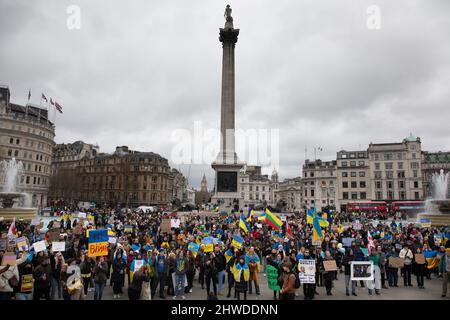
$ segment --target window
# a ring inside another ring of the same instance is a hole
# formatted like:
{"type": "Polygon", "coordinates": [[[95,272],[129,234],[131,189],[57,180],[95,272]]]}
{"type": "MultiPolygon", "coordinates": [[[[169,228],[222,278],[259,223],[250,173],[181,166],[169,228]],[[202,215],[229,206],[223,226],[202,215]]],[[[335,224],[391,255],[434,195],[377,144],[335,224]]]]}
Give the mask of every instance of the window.
{"type": "Polygon", "coordinates": [[[360,195],[360,199],[362,200],[366,199],[366,192],[361,192],[360,195]]]}
{"type": "Polygon", "coordinates": [[[403,158],[403,154],[402,153],[398,153],[397,155],[397,159],[400,160],[404,159],[403,158]]]}
{"type": "Polygon", "coordinates": [[[393,157],[391,153],[388,153],[384,154],[384,160],[392,160],[393,157]]]}
{"type": "Polygon", "coordinates": [[[36,184],[36,177],[33,177],[33,184],[36,184]]]}
{"type": "Polygon", "coordinates": [[[348,198],[348,192],[343,192],[343,198],[344,200],[348,200],[349,196],[348,198]]]}
{"type": "Polygon", "coordinates": [[[392,200],[393,198],[393,191],[388,191],[388,200],[392,200]]]}
{"type": "Polygon", "coordinates": [[[309,190],[305,189],[305,197],[309,196],[308,195],[308,192],[307,191],[309,190]]]}
{"type": "Polygon", "coordinates": [[[344,188],[348,188],[348,182],[344,181],[343,183],[342,181],[342,187],[344,188]]]}
{"type": "Polygon", "coordinates": [[[375,171],[374,173],[375,179],[382,179],[382,176],[381,171],[375,171]]]}
{"type": "Polygon", "coordinates": [[[376,200],[382,200],[382,192],[381,191],[377,191],[376,194],[376,200]]]}
{"type": "Polygon", "coordinates": [[[262,186],[262,191],[265,191],[265,186],[262,186]]]}
{"type": "Polygon", "coordinates": [[[398,181],[399,189],[404,189],[405,187],[405,181],[398,181]]]}
{"type": "Polygon", "coordinates": [[[351,195],[352,200],[357,200],[357,193],[356,192],[352,192],[351,195]]]}
{"type": "Polygon", "coordinates": [[[412,159],[416,159],[416,153],[412,153],[412,159]]]}
{"type": "Polygon", "coordinates": [[[380,170],[380,163],[375,163],[375,170],[380,170]]]}
{"type": "Polygon", "coordinates": [[[351,172],[351,177],[356,177],[356,172],[351,172]]]}
{"type": "Polygon", "coordinates": [[[348,177],[348,173],[346,172],[342,172],[342,177],[348,177]]]}
{"type": "Polygon", "coordinates": [[[419,188],[419,182],[418,181],[414,181],[414,188],[419,188]]]}
{"type": "Polygon", "coordinates": [[[365,157],[364,153],[358,153],[358,158],[364,158],[365,157]]]}
{"type": "Polygon", "coordinates": [[[357,188],[357,182],[356,181],[352,181],[351,184],[351,188],[357,188]]]}
{"type": "Polygon", "coordinates": [[[398,162],[398,169],[401,169],[399,170],[403,169],[403,162],[398,162]]]}
{"type": "Polygon", "coordinates": [[[411,169],[419,169],[419,163],[417,162],[411,162],[411,169]]]}
{"type": "Polygon", "coordinates": [[[418,177],[418,171],[417,170],[413,170],[413,177],[416,178],[418,177]]]}
{"type": "Polygon", "coordinates": [[[399,194],[400,200],[405,200],[406,199],[406,195],[405,191],[400,191],[399,194]]]}
{"type": "Polygon", "coordinates": [[[347,154],[343,154],[342,153],[341,158],[346,159],[347,158],[347,154]]]}
{"type": "Polygon", "coordinates": [[[350,161],[350,165],[351,167],[355,167],[356,165],[356,161],[350,161]]]}
{"type": "Polygon", "coordinates": [[[258,192],[259,190],[259,186],[256,186],[256,190],[254,190],[258,192]]]}
{"type": "Polygon", "coordinates": [[[18,157],[19,151],[17,150],[14,151],[14,156],[17,157],[18,157]]]}
{"type": "Polygon", "coordinates": [[[379,159],[379,154],[374,154],[374,160],[378,161],[379,159]]]}
{"type": "Polygon", "coordinates": [[[377,189],[381,189],[382,188],[382,184],[381,181],[376,181],[375,184],[375,188],[377,189]]]}
{"type": "Polygon", "coordinates": [[[30,178],[28,175],[26,178],[26,184],[29,184],[30,182],[30,178]]]}
{"type": "Polygon", "coordinates": [[[386,178],[389,179],[393,179],[393,171],[386,171],[386,178]]]}
{"type": "Polygon", "coordinates": [[[387,181],[387,188],[389,189],[393,189],[393,181],[387,181]]]}
{"type": "Polygon", "coordinates": [[[344,167],[345,165],[345,168],[348,164],[347,161],[342,161],[342,166],[344,167]]]}
{"type": "Polygon", "coordinates": [[[12,156],[12,150],[8,150],[8,156],[12,156]]]}
{"type": "Polygon", "coordinates": [[[360,188],[366,188],[366,182],[364,181],[360,181],[360,188]]]}
{"type": "Polygon", "coordinates": [[[314,172],[310,172],[310,177],[314,177],[314,172]]]}
{"type": "Polygon", "coordinates": [[[405,172],[403,171],[398,171],[397,175],[398,177],[399,178],[405,178],[405,172]]]}
{"type": "Polygon", "coordinates": [[[364,171],[360,171],[359,173],[359,177],[365,177],[365,172],[364,171]]]}
{"type": "Polygon", "coordinates": [[[355,158],[356,154],[355,156],[355,153],[350,153],[350,158],[355,158]]]}
{"type": "Polygon", "coordinates": [[[420,199],[419,192],[415,192],[415,199],[418,200],[420,199]]]}
{"type": "Polygon", "coordinates": [[[365,164],[365,162],[364,161],[360,161],[358,162],[359,166],[364,166],[365,164]]]}
{"type": "Polygon", "coordinates": [[[13,144],[14,143],[14,139],[11,137],[9,141],[10,144],[13,144]]]}
{"type": "Polygon", "coordinates": [[[314,197],[314,189],[312,189],[311,191],[310,189],[311,197],[314,197]]]}
{"type": "Polygon", "coordinates": [[[393,164],[392,162],[389,162],[385,163],[385,169],[388,170],[392,170],[393,168],[393,164]]]}

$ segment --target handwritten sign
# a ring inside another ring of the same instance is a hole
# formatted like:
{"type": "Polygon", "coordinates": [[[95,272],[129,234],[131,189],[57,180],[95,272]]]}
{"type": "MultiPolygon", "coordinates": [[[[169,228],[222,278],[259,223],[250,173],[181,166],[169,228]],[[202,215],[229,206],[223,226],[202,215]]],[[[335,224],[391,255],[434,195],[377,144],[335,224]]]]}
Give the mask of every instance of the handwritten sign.
{"type": "Polygon", "coordinates": [[[416,254],[414,255],[416,263],[419,264],[425,264],[426,260],[425,262],[425,258],[423,254],[416,254]]]}
{"type": "Polygon", "coordinates": [[[107,229],[103,229],[99,230],[90,230],[89,235],[88,256],[91,257],[104,256],[108,255],[108,241],[109,239],[107,229]]]}
{"type": "Polygon", "coordinates": [[[47,250],[46,249],[46,244],[44,240],[36,242],[33,244],[34,250],[37,253],[43,251],[47,250]]]}
{"type": "Polygon", "coordinates": [[[161,232],[162,232],[165,233],[163,232],[169,233],[171,230],[171,220],[169,219],[163,219],[161,223],[161,232]]]}
{"type": "Polygon", "coordinates": [[[36,226],[40,225],[40,218],[33,218],[31,222],[31,226],[36,226]]]}
{"type": "Polygon", "coordinates": [[[0,239],[0,251],[6,251],[7,245],[7,239],[0,239]]]}
{"type": "Polygon", "coordinates": [[[61,242],[52,242],[52,251],[55,252],[64,252],[65,250],[65,242],[63,241],[61,242]]]}
{"type": "Polygon", "coordinates": [[[352,242],[356,241],[355,240],[355,238],[350,238],[346,237],[348,238],[342,238],[342,242],[344,247],[351,247],[352,242]]]}
{"type": "Polygon", "coordinates": [[[137,272],[144,264],[144,260],[135,260],[134,265],[134,272],[137,272]]]}
{"type": "Polygon", "coordinates": [[[16,239],[16,244],[19,249],[22,249],[27,247],[27,241],[25,237],[21,237],[16,239]]]}
{"type": "Polygon", "coordinates": [[[179,228],[180,226],[180,220],[178,219],[171,219],[171,228],[179,228]]]}
{"type": "Polygon", "coordinates": [[[108,243],[113,244],[113,245],[117,243],[117,237],[111,237],[111,235],[108,239],[108,243]]]}
{"type": "Polygon", "coordinates": [[[402,259],[398,257],[390,257],[389,260],[388,266],[392,268],[403,268],[404,264],[404,259],[402,259]]]}
{"type": "Polygon", "coordinates": [[[333,271],[337,271],[337,267],[336,262],[335,260],[324,260],[323,262],[324,268],[326,272],[333,271]]]}
{"type": "Polygon", "coordinates": [[[4,266],[9,265],[11,266],[16,264],[16,255],[13,253],[5,253],[3,256],[3,257],[1,265],[4,266]]]}

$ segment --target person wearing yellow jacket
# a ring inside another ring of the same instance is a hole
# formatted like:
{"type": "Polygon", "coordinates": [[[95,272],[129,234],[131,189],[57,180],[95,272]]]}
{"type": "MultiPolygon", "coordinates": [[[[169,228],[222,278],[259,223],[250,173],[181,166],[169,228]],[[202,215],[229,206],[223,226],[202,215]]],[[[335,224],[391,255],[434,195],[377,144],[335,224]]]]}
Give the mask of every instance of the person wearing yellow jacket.
{"type": "Polygon", "coordinates": [[[235,282],[235,287],[237,299],[240,300],[240,293],[242,292],[244,295],[244,300],[248,299],[247,298],[248,283],[250,276],[250,272],[245,256],[241,256],[238,261],[233,267],[232,271],[235,282]]]}

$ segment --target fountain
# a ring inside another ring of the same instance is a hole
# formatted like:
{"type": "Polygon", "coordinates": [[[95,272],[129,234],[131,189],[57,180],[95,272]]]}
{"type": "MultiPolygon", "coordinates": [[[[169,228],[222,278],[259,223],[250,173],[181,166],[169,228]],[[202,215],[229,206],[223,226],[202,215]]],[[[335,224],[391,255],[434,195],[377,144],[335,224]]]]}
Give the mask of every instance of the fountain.
{"type": "Polygon", "coordinates": [[[447,198],[449,177],[450,172],[444,174],[444,170],[442,168],[439,173],[433,173],[431,181],[432,185],[432,198],[426,200],[426,206],[425,204],[426,212],[419,215],[419,219],[422,218],[426,218],[430,219],[433,225],[450,225],[450,199],[447,198]]]}
{"type": "Polygon", "coordinates": [[[4,183],[3,189],[0,193],[0,204],[3,208],[0,208],[0,216],[7,220],[14,219],[12,217],[30,219],[36,217],[36,208],[28,208],[31,204],[31,197],[26,193],[18,192],[17,189],[20,174],[23,169],[22,163],[15,160],[13,157],[11,160],[7,161],[4,160],[0,162],[0,178],[4,183]]]}

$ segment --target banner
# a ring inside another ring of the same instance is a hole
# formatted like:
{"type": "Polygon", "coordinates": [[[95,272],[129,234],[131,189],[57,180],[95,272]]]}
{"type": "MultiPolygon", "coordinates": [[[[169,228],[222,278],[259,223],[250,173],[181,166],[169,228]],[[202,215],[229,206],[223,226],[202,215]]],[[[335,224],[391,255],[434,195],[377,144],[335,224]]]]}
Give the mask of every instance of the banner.
{"type": "Polygon", "coordinates": [[[274,291],[278,291],[280,290],[280,286],[278,284],[278,269],[270,265],[267,265],[266,267],[266,271],[268,282],[268,288],[274,291]]]}
{"type": "Polygon", "coordinates": [[[180,227],[180,220],[178,219],[173,219],[169,220],[171,221],[171,228],[175,228],[175,229],[180,227]]]}
{"type": "Polygon", "coordinates": [[[59,242],[52,242],[52,252],[64,252],[65,250],[65,242],[63,241],[59,242]]]}
{"type": "Polygon", "coordinates": [[[342,238],[342,243],[344,247],[351,247],[352,242],[356,241],[355,240],[355,238],[350,238],[346,237],[348,238],[342,238]]]}
{"type": "Polygon", "coordinates": [[[104,256],[108,255],[108,241],[109,237],[108,236],[107,229],[102,229],[100,230],[90,230],[89,235],[88,256],[91,257],[104,256]]]}
{"type": "Polygon", "coordinates": [[[22,251],[27,249],[27,241],[25,237],[21,237],[16,239],[16,244],[19,249],[20,250],[22,251]]]}
{"type": "Polygon", "coordinates": [[[130,225],[125,225],[124,228],[124,232],[127,233],[132,233],[133,227],[130,225]]]}
{"type": "Polygon", "coordinates": [[[298,267],[299,275],[299,279],[301,283],[305,283],[314,284],[315,282],[315,274],[316,270],[315,266],[315,262],[314,260],[310,260],[300,259],[299,262],[298,267]]]}
{"type": "Polygon", "coordinates": [[[137,272],[144,264],[144,260],[135,260],[134,263],[134,272],[137,272]]]}

